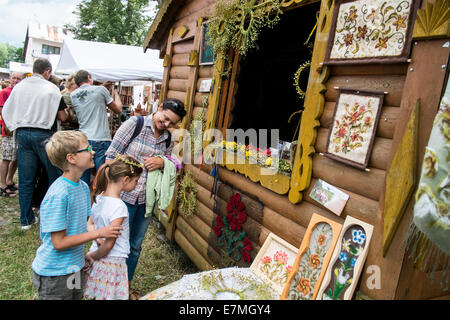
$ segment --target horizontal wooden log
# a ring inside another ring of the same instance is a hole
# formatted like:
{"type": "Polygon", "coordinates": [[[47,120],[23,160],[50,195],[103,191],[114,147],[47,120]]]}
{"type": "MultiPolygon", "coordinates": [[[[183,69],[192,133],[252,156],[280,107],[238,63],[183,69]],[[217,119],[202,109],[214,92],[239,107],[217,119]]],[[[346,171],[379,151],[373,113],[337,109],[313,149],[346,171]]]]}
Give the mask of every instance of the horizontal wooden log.
{"type": "Polygon", "coordinates": [[[267,207],[264,207],[264,217],[263,226],[280,237],[298,248],[299,247],[304,236],[306,231],[305,227],[299,225],[293,221],[280,215],[280,214],[267,207]]]}
{"type": "Polygon", "coordinates": [[[175,232],[174,237],[176,242],[185,253],[196,266],[196,267],[202,271],[212,270],[213,266],[210,264],[208,262],[195,248],[186,238],[178,228],[175,232]]]}
{"type": "Polygon", "coordinates": [[[186,92],[187,82],[187,80],[185,79],[170,79],[169,82],[169,92],[170,90],[186,92]]]}
{"type": "MultiPolygon", "coordinates": [[[[369,161],[369,167],[378,169],[387,170],[388,164],[388,159],[390,154],[392,143],[392,139],[380,138],[376,137],[374,141],[373,147],[369,161]]],[[[318,153],[322,153],[326,152],[326,147],[329,133],[329,129],[319,128],[316,141],[315,148],[318,153]]]]}
{"type": "Polygon", "coordinates": [[[319,178],[331,184],[361,195],[376,201],[379,201],[380,196],[384,189],[384,182],[386,171],[374,168],[370,168],[370,172],[354,168],[350,166],[328,158],[319,154],[315,154],[313,158],[313,175],[315,178],[319,178]]]}
{"type": "Polygon", "coordinates": [[[359,76],[340,76],[330,77],[326,85],[326,90],[325,97],[326,101],[337,101],[339,90],[335,89],[335,87],[352,89],[388,92],[385,96],[383,104],[389,106],[400,106],[404,86],[405,76],[398,75],[388,76],[382,76],[378,75],[374,76],[368,75],[361,75],[359,76]]]}
{"type": "MultiPolygon", "coordinates": [[[[368,198],[360,195],[338,187],[337,188],[350,196],[340,216],[342,219],[349,215],[356,218],[361,220],[370,224],[374,224],[376,220],[376,216],[379,204],[378,202],[368,198]]],[[[318,179],[312,178],[310,186],[307,190],[304,195],[304,202],[308,202],[325,210],[330,211],[309,196],[313,188],[318,179]]]]}
{"type": "Polygon", "coordinates": [[[189,61],[189,53],[186,53],[182,54],[174,54],[172,57],[172,67],[175,66],[187,66],[189,61]]]}
{"type": "Polygon", "coordinates": [[[196,31],[196,27],[197,23],[194,19],[184,24],[176,26],[174,30],[172,41],[173,44],[179,43],[183,41],[189,41],[194,38],[196,31]],[[178,33],[181,29],[185,30],[183,29],[187,28],[187,32],[185,33],[183,37],[181,37],[178,33]]]}
{"type": "Polygon", "coordinates": [[[204,97],[209,97],[209,93],[201,93],[197,92],[195,95],[194,100],[194,104],[197,105],[202,106],[204,97]]]}
{"type": "Polygon", "coordinates": [[[197,75],[201,78],[212,78],[213,76],[214,68],[212,65],[208,65],[206,66],[199,66],[199,75],[197,75]]]}
{"type": "Polygon", "coordinates": [[[408,68],[408,63],[398,63],[396,64],[388,64],[384,65],[380,64],[356,65],[352,65],[332,66],[330,75],[334,76],[339,76],[368,75],[406,75],[408,68]]]}
{"type": "Polygon", "coordinates": [[[166,230],[169,222],[169,221],[167,213],[165,211],[161,210],[157,209],[159,210],[155,210],[155,213],[154,213],[158,220],[163,226],[166,230]]]}
{"type": "Polygon", "coordinates": [[[186,92],[171,90],[169,90],[167,94],[167,98],[174,98],[178,99],[184,103],[186,96],[186,92]]]}
{"type": "MultiPolygon", "coordinates": [[[[194,106],[193,111],[192,118],[197,117],[197,115],[201,114],[203,110],[203,107],[199,106],[194,106]]],[[[204,117],[203,117],[206,122],[208,112],[208,108],[206,108],[208,107],[204,108],[204,117]]]]}
{"type": "Polygon", "coordinates": [[[173,44],[173,54],[183,54],[188,53],[188,55],[193,48],[193,40],[186,40],[188,41],[184,41],[177,43],[173,44]]]}
{"type": "Polygon", "coordinates": [[[261,228],[260,238],[259,239],[259,243],[258,243],[260,247],[262,247],[268,236],[271,232],[271,231],[263,226],[261,228]]]}
{"type": "MultiPolygon", "coordinates": [[[[394,135],[395,128],[400,111],[399,107],[384,106],[382,109],[376,133],[377,137],[392,139],[394,135]]],[[[321,126],[325,128],[330,128],[331,124],[334,113],[336,102],[326,102],[323,113],[320,119],[321,126]]]]}
{"type": "Polygon", "coordinates": [[[215,267],[219,266],[222,259],[221,260],[221,255],[214,250],[208,243],[205,239],[204,239],[180,216],[177,220],[176,224],[178,229],[182,232],[185,237],[208,262],[215,267]]]}
{"type": "Polygon", "coordinates": [[[191,67],[187,66],[175,66],[170,68],[170,79],[182,79],[187,80],[189,75],[189,72],[191,67]]]}

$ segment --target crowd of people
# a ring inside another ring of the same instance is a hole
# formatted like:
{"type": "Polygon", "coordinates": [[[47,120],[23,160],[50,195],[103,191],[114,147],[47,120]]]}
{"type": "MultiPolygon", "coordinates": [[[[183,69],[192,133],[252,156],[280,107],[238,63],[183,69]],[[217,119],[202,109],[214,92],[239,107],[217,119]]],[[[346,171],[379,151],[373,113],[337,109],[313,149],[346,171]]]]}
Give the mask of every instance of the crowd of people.
{"type": "Polygon", "coordinates": [[[20,73],[11,73],[10,86],[0,91],[0,105],[2,132],[1,195],[5,197],[19,197],[21,229],[28,230],[39,223],[42,243],[31,266],[33,271],[33,283],[41,299],[137,299],[139,294],[131,289],[131,284],[142,248],[142,243],[152,217],[148,207],[149,187],[157,176],[150,174],[157,171],[174,172],[180,163],[172,155],[173,144],[169,130],[177,125],[186,114],[183,103],[176,99],[166,99],[150,114],[143,116],[134,116],[122,123],[112,138],[110,130],[107,110],[118,115],[122,110],[122,102],[112,83],[108,81],[100,85],[94,85],[91,73],[81,70],[66,79],[64,89],[57,86],[61,84],[52,80],[52,64],[46,59],[40,58],[33,63],[33,75],[24,79],[20,73]],[[85,245],[92,241],[89,252],[85,255],[85,245]],[[18,185],[13,179],[18,167],[18,185]]]}

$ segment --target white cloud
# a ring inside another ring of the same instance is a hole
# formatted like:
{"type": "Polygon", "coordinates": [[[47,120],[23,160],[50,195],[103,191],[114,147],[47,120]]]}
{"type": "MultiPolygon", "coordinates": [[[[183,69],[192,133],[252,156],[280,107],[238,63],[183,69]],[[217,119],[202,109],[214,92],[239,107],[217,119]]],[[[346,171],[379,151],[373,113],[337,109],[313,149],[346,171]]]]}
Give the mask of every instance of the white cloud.
{"type": "Polygon", "coordinates": [[[35,0],[0,0],[0,27],[0,42],[6,42],[17,47],[22,46],[25,39],[28,23],[32,21],[57,26],[62,26],[67,23],[75,23],[76,17],[72,13],[80,1],[68,0],[43,0],[39,1],[35,0]]]}

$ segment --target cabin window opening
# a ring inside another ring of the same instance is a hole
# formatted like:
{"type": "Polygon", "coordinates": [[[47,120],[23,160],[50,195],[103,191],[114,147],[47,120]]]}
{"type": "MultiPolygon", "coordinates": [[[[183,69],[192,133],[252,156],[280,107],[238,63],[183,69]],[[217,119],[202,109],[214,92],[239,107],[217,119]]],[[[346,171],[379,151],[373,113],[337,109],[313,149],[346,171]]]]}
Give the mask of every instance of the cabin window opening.
{"type": "MultiPolygon", "coordinates": [[[[316,23],[316,15],[320,7],[320,2],[287,11],[282,14],[280,22],[272,29],[262,30],[257,43],[257,48],[248,52],[245,57],[241,57],[234,92],[234,102],[232,106],[228,128],[236,130],[241,129],[245,131],[255,129],[257,133],[261,129],[267,129],[269,136],[266,141],[258,141],[258,145],[266,147],[271,145],[270,134],[271,130],[278,129],[280,142],[290,143],[298,139],[299,125],[301,118],[301,113],[294,115],[290,123],[287,123],[291,115],[295,112],[303,109],[303,100],[297,92],[294,79],[296,72],[303,63],[311,60],[314,42],[315,32],[311,37],[306,45],[304,45],[316,23]]],[[[309,67],[300,74],[299,81],[301,90],[306,91],[309,74],[309,67]]],[[[250,139],[246,137],[246,145],[250,139]]]]}

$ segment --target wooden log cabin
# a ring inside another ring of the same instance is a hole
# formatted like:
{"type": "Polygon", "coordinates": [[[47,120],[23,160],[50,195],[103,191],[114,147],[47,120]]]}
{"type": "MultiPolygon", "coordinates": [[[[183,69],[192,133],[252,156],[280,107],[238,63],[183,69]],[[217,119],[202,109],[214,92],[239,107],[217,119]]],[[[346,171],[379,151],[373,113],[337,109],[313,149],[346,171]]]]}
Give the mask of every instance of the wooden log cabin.
{"type": "MultiPolygon", "coordinates": [[[[255,257],[270,232],[299,248],[312,215],[316,213],[342,224],[348,215],[375,226],[367,258],[353,299],[449,299],[450,293],[429,277],[430,270],[417,267],[409,256],[406,245],[407,233],[412,221],[414,200],[411,195],[416,188],[425,149],[448,77],[449,42],[450,30],[448,1],[419,0],[409,36],[411,42],[408,60],[357,64],[324,64],[332,24],[335,0],[282,0],[280,20],[273,28],[261,31],[256,48],[241,56],[238,50],[229,52],[228,58],[216,57],[214,64],[201,63],[203,25],[214,15],[217,0],[165,0],[145,38],[144,48],[160,49],[165,68],[160,100],[176,97],[185,103],[188,114],[181,127],[188,128],[192,119],[203,111],[206,129],[277,129],[282,140],[298,141],[291,174],[265,176],[254,173],[253,166],[226,164],[219,167],[218,187],[214,198],[210,195],[214,186],[213,165],[186,164],[183,171],[192,173],[197,189],[197,204],[193,215],[187,217],[175,204],[158,216],[169,237],[182,248],[199,269],[204,270],[229,266],[214,230],[217,216],[226,214],[226,207],[231,195],[239,192],[246,207],[247,221],[242,225],[252,244],[251,260],[255,257]],[[385,94],[367,170],[361,170],[324,156],[340,88],[381,91],[385,94]],[[318,179],[326,181],[349,195],[349,199],[341,215],[337,216],[310,197],[311,190],[318,179]],[[293,76],[299,65],[310,60],[309,74],[303,81],[304,100],[299,99],[293,84],[293,76]],[[206,79],[214,79],[210,92],[200,92],[200,84],[206,79]],[[299,109],[302,113],[289,123],[289,117],[299,109]],[[413,129],[407,124],[414,118],[416,125],[413,129]],[[375,285],[373,281],[374,272],[380,273],[375,285]],[[305,44],[313,29],[314,33],[309,44],[305,44]],[[386,236],[386,225],[394,225],[386,236]]],[[[240,261],[234,265],[249,266],[246,262],[240,261]]]]}

